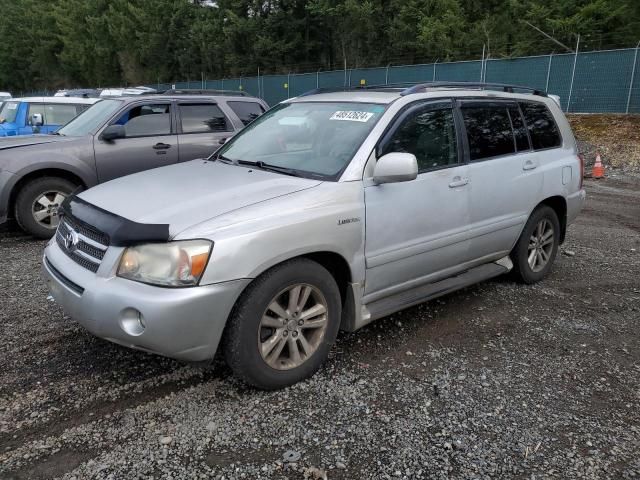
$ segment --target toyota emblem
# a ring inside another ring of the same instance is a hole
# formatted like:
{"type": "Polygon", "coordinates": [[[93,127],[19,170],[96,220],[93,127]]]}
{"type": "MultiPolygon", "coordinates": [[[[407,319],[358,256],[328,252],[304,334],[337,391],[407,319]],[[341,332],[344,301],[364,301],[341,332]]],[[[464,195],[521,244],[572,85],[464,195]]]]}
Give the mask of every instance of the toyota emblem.
{"type": "Polygon", "coordinates": [[[67,234],[65,235],[64,242],[66,248],[70,251],[74,251],[77,247],[79,240],[78,234],[74,231],[73,230],[69,230],[67,234]]]}

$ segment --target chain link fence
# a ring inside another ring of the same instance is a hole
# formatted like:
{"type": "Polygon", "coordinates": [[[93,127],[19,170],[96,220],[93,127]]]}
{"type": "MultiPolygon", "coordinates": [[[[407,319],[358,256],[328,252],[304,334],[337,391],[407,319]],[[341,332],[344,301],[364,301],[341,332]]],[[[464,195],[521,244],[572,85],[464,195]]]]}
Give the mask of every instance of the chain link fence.
{"type": "Polygon", "coordinates": [[[159,89],[176,88],[196,88],[240,90],[262,98],[271,105],[316,88],[373,85],[410,82],[447,81],[479,81],[514,84],[541,89],[560,96],[563,109],[571,113],[640,113],[640,68],[639,47],[623,49],[523,57],[507,59],[495,59],[399,66],[391,65],[380,67],[281,75],[267,75],[216,80],[184,81],[167,84],[148,85],[159,89]]]}

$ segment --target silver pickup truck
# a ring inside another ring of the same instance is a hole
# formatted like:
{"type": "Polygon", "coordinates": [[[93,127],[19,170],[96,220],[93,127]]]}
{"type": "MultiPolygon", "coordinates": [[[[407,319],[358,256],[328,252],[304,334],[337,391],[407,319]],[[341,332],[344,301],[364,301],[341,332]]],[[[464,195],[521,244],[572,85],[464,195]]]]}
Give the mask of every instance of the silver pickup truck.
{"type": "Polygon", "coordinates": [[[525,283],[537,282],[548,274],[568,226],[583,206],[582,165],[570,127],[556,102],[541,92],[513,93],[517,88],[497,85],[424,84],[412,87],[313,93],[286,101],[259,118],[210,157],[124,177],[68,198],[62,207],[62,222],[44,253],[43,270],[52,295],[65,311],[95,335],[125,346],[191,361],[211,360],[220,346],[234,373],[251,385],[267,389],[284,387],[312,375],[325,360],[339,330],[354,331],[376,319],[424,301],[512,270],[525,283]]]}
{"type": "Polygon", "coordinates": [[[78,188],[83,189],[129,174],[210,155],[224,141],[260,115],[268,108],[264,101],[238,92],[219,91],[219,95],[160,95],[114,98],[100,101],[53,134],[0,139],[0,224],[12,216],[27,233],[43,238],[50,238],[55,232],[58,225],[58,207],[69,194],[78,188]]]}

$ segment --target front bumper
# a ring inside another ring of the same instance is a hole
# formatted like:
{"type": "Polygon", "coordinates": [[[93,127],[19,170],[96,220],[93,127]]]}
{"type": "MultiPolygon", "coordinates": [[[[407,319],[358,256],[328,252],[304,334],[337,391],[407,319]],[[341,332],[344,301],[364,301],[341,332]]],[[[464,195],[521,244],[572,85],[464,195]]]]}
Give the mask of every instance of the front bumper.
{"type": "Polygon", "coordinates": [[[156,287],[120,278],[110,273],[103,275],[100,269],[97,275],[84,269],[68,258],[53,241],[46,247],[42,269],[44,278],[53,297],[66,313],[94,335],[121,345],[187,361],[201,361],[213,358],[230,312],[235,302],[250,280],[246,279],[196,287],[175,289],[156,287]],[[142,319],[143,329],[138,319],[138,315],[142,319]]]}

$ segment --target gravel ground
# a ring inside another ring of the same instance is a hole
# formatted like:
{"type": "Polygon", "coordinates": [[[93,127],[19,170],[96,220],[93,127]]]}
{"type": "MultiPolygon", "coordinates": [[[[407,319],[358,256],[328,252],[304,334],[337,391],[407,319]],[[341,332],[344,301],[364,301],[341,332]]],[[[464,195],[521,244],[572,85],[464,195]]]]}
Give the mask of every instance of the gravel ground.
{"type": "Polygon", "coordinates": [[[587,182],[588,206],[570,230],[551,277],[534,286],[522,286],[502,277],[388,317],[354,334],[341,334],[326,366],[313,379],[282,391],[268,393],[251,390],[232,379],[223,364],[205,369],[122,348],[90,336],[52,304],[38,275],[42,244],[9,229],[0,235],[0,479],[148,479],[245,478],[249,479],[522,478],[636,478],[640,477],[640,178],[627,177],[587,182]]]}

